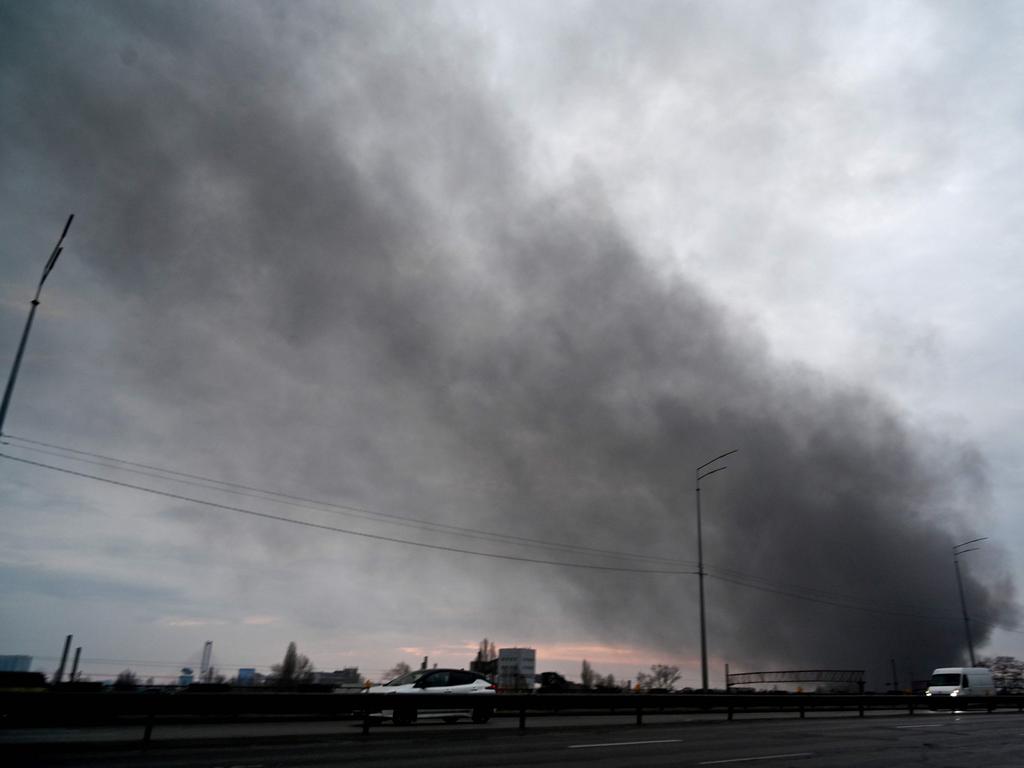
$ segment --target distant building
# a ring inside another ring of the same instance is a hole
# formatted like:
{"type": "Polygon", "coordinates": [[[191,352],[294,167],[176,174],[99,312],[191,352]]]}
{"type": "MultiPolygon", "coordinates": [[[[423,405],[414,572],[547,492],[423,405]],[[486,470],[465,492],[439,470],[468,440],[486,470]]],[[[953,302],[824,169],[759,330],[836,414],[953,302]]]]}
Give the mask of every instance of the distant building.
{"type": "Polygon", "coordinates": [[[332,672],[326,672],[322,671],[314,672],[312,682],[316,684],[327,685],[331,685],[337,687],[360,687],[362,684],[362,679],[357,668],[346,668],[341,670],[336,670],[332,672]]]}
{"type": "Polygon", "coordinates": [[[250,686],[256,684],[257,680],[257,674],[255,668],[239,668],[236,680],[238,686],[250,686]]]}
{"type": "Polygon", "coordinates": [[[0,672],[29,672],[34,657],[26,655],[0,655],[0,672]]]}
{"type": "Polygon", "coordinates": [[[496,683],[499,688],[507,690],[532,690],[534,686],[536,665],[536,650],[531,648],[504,648],[499,650],[497,662],[497,678],[496,683]]]}

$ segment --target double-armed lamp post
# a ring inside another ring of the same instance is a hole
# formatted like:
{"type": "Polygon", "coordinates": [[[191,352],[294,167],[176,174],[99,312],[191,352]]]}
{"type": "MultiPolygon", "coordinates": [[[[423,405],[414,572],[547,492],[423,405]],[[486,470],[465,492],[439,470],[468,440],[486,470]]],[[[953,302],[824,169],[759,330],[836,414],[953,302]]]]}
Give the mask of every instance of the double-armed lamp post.
{"type": "Polygon", "coordinates": [[[976,662],[970,628],[969,617],[966,604],[959,563],[959,557],[967,552],[974,551],[979,548],[968,546],[985,540],[989,537],[981,537],[953,546],[953,558],[965,630],[966,638],[970,661],[972,667],[976,667],[976,662]]]}
{"type": "Polygon", "coordinates": [[[701,656],[702,678],[702,691],[706,692],[708,688],[708,673],[706,639],[704,580],[705,574],[703,564],[702,535],[702,527],[700,487],[700,481],[712,474],[725,470],[728,466],[722,466],[712,469],[706,468],[731,454],[737,453],[739,449],[735,449],[722,454],[696,468],[696,502],[697,524],[698,562],[701,656]]]}
{"type": "Polygon", "coordinates": [[[49,274],[52,270],[63,249],[62,245],[75,214],[71,214],[68,219],[58,241],[49,257],[39,282],[23,332],[8,379],[0,408],[0,436],[2,436],[4,423],[23,355],[39,301],[42,288],[49,274]]]}

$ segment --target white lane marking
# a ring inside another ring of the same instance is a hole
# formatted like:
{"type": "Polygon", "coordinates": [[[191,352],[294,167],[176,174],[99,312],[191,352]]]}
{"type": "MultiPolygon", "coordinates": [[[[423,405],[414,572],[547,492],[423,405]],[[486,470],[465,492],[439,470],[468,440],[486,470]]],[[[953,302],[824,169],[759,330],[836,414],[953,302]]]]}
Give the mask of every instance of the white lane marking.
{"type": "Polygon", "coordinates": [[[926,728],[930,728],[943,727],[947,724],[927,724],[925,725],[914,725],[896,726],[897,729],[907,729],[926,728]]]}
{"type": "Polygon", "coordinates": [[[568,749],[587,748],[610,747],[653,744],[678,743],[682,741],[681,739],[667,739],[663,740],[654,740],[626,742],[587,744],[568,745],[568,749]]]}
{"type": "Polygon", "coordinates": [[[697,764],[701,765],[712,765],[753,761],[787,758],[802,757],[809,757],[814,755],[814,753],[806,752],[801,753],[790,753],[740,758],[726,759],[722,760],[704,761],[697,764]]]}

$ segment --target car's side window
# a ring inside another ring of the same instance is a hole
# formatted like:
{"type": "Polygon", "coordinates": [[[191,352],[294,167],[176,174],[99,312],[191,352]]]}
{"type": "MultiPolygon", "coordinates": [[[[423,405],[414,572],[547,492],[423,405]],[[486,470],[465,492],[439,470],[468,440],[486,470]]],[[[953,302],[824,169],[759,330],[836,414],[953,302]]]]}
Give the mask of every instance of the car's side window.
{"type": "Polygon", "coordinates": [[[470,685],[477,679],[475,674],[469,672],[459,671],[450,672],[450,685],[470,685]]]}
{"type": "Polygon", "coordinates": [[[426,676],[423,680],[423,688],[430,688],[443,687],[449,685],[449,672],[435,672],[426,676]]]}

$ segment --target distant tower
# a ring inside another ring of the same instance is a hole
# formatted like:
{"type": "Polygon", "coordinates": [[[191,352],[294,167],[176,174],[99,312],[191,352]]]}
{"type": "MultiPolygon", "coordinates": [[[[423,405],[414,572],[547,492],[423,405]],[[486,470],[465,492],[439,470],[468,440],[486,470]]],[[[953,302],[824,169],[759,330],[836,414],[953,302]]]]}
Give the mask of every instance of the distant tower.
{"type": "Polygon", "coordinates": [[[210,682],[211,674],[210,662],[211,661],[213,641],[206,641],[204,647],[201,664],[200,673],[200,682],[210,682]]]}

